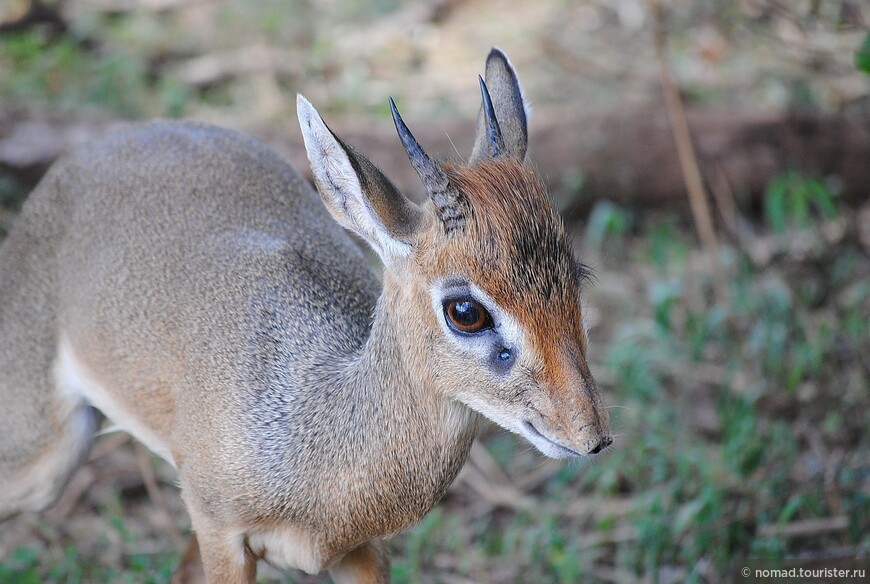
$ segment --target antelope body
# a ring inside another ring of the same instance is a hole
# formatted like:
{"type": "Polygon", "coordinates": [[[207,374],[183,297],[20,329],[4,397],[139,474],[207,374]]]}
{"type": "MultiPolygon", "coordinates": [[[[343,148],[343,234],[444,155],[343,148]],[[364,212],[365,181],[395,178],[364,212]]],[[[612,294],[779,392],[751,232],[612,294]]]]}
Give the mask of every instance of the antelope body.
{"type": "Polygon", "coordinates": [[[176,467],[208,582],[254,582],[257,559],[313,573],[328,569],[337,582],[387,582],[390,574],[381,539],[409,527],[435,505],[463,465],[478,427],[478,413],[527,438],[546,455],[560,457],[597,453],[612,442],[607,414],[585,361],[586,338],[580,313],[580,271],[541,181],[525,165],[526,113],[516,74],[505,56],[495,48],[488,57],[477,141],[468,164],[438,164],[423,152],[390,102],[401,140],[430,197],[422,206],[407,200],[369,161],[334,135],[304,97],[298,100],[299,119],[319,195],[280,158],[258,142],[231,131],[198,123],[158,122],[131,126],[76,150],[54,165],[31,196],[0,254],[0,517],[50,506],[90,447],[100,412],[176,467]],[[385,266],[382,285],[342,226],[356,233],[378,253],[385,266]]]}

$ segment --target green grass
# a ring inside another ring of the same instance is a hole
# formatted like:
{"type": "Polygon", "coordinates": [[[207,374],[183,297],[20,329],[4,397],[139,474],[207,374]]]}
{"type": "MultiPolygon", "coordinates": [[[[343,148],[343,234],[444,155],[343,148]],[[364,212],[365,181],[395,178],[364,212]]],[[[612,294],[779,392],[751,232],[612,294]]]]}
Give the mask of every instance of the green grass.
{"type": "Polygon", "coordinates": [[[122,565],[111,566],[97,565],[79,554],[74,545],[70,544],[52,564],[48,565],[44,557],[36,549],[24,547],[18,549],[0,565],[0,582],[7,584],[72,584],[96,582],[158,584],[169,582],[178,561],[178,554],[168,553],[155,555],[145,554],[130,554],[122,565]]]}

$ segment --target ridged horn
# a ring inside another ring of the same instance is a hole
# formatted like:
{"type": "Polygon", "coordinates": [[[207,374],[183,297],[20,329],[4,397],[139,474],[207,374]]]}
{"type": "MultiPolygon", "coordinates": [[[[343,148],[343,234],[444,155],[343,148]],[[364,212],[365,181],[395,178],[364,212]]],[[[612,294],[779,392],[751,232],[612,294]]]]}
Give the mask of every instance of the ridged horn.
{"type": "Polygon", "coordinates": [[[447,175],[433,159],[426,154],[404,122],[393,100],[390,96],[389,103],[395,127],[411,163],[421,180],[436,208],[439,217],[446,231],[461,228],[465,223],[464,211],[460,196],[450,185],[447,175]]]}
{"type": "Polygon", "coordinates": [[[489,91],[482,76],[478,76],[482,97],[484,120],[487,136],[487,149],[489,156],[494,158],[500,156],[505,150],[504,142],[489,91]]]}

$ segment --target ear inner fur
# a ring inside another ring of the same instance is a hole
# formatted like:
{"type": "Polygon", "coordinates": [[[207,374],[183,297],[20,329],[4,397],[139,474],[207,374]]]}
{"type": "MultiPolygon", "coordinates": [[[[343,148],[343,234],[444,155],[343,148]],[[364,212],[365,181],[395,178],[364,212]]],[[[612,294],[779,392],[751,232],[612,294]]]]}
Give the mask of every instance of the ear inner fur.
{"type": "Polygon", "coordinates": [[[367,194],[367,203],[370,204],[376,216],[390,234],[406,243],[410,243],[411,236],[419,229],[423,219],[423,215],[415,204],[402,195],[389,179],[367,159],[340,138],[336,137],[337,141],[347,153],[349,161],[356,172],[363,192],[367,194]]]}
{"type": "MultiPolygon", "coordinates": [[[[504,155],[513,157],[521,161],[525,159],[527,147],[527,110],[524,96],[515,71],[507,56],[499,49],[493,48],[486,61],[485,82],[491,97],[493,109],[497,118],[501,136],[504,144],[504,155]]],[[[478,130],[472,154],[469,160],[473,163],[490,157],[486,115],[485,110],[486,105],[482,104],[478,117],[478,130]]]]}

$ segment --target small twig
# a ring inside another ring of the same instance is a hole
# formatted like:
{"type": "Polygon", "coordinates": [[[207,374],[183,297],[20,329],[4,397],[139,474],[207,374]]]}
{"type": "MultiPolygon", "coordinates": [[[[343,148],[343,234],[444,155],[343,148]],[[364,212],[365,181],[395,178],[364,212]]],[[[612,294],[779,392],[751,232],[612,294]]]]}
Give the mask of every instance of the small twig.
{"type": "Polygon", "coordinates": [[[498,464],[492,457],[487,449],[479,441],[475,440],[472,445],[469,457],[471,462],[475,464],[478,468],[492,483],[506,485],[512,485],[512,481],[498,464]]]}
{"type": "Polygon", "coordinates": [[[824,474],[824,491],[829,505],[833,511],[838,513],[842,512],[843,507],[842,502],[837,486],[837,478],[840,474],[841,468],[845,458],[845,451],[839,447],[829,455],[824,474]]]}
{"type": "Polygon", "coordinates": [[[484,498],[489,503],[495,507],[504,507],[522,510],[528,510],[536,507],[536,501],[531,497],[527,496],[510,484],[494,484],[489,479],[474,463],[465,466],[457,479],[463,481],[484,498]]]}
{"type": "Polygon", "coordinates": [[[130,441],[130,435],[122,431],[110,434],[107,438],[99,440],[92,449],[88,458],[89,463],[95,461],[113,452],[130,441]]]}
{"type": "Polygon", "coordinates": [[[110,15],[121,15],[128,14],[137,10],[142,10],[154,13],[165,13],[180,9],[209,3],[214,0],[90,0],[88,8],[99,13],[110,15]]]}
{"type": "Polygon", "coordinates": [[[667,60],[667,38],[665,30],[663,9],[659,0],[646,0],[655,20],[654,42],[656,55],[659,62],[662,85],[668,114],[675,140],[679,162],[688,193],[695,225],[702,244],[711,260],[714,274],[714,288],[718,301],[722,301],[724,297],[722,284],[723,280],[718,259],[718,243],[713,224],[712,217],[703,186],[703,181],[692,142],[683,105],[674,77],[667,60]]]}
{"type": "Polygon", "coordinates": [[[457,575],[447,573],[443,573],[438,577],[446,584],[479,584],[479,581],[470,579],[457,575]]]}
{"type": "Polygon", "coordinates": [[[621,543],[636,540],[639,536],[638,529],[632,526],[627,526],[617,528],[607,532],[598,532],[588,535],[579,538],[579,549],[583,550],[608,544],[621,543]]]}
{"type": "Polygon", "coordinates": [[[97,478],[92,468],[88,466],[84,466],[75,473],[69,483],[65,488],[63,494],[58,502],[48,513],[49,520],[54,523],[58,523],[70,515],[89,488],[96,482],[97,478]]]}
{"type": "Polygon", "coordinates": [[[576,499],[560,511],[562,515],[570,517],[595,517],[599,518],[629,515],[635,504],[635,500],[630,498],[616,499],[604,499],[590,497],[576,499]]]}
{"type": "Polygon", "coordinates": [[[438,24],[443,22],[449,18],[453,12],[464,4],[467,0],[434,0],[427,3],[428,13],[426,21],[433,24],[438,24]]]}
{"type": "Polygon", "coordinates": [[[156,509],[160,523],[167,529],[175,547],[179,549],[184,546],[184,540],[169,512],[162,492],[159,487],[151,458],[149,452],[143,445],[138,442],[134,442],[137,457],[143,480],[146,490],[156,509]]]}
{"type": "Polygon", "coordinates": [[[304,70],[299,60],[291,53],[273,48],[264,43],[257,43],[252,45],[238,49],[194,57],[176,66],[175,73],[182,82],[188,85],[199,88],[210,86],[230,78],[245,77],[265,72],[274,75],[297,76],[304,70]]]}
{"type": "Polygon", "coordinates": [[[636,575],[629,571],[620,568],[616,568],[604,565],[595,565],[588,568],[588,571],[595,581],[620,583],[644,581],[639,579],[636,575]]]}
{"type": "Polygon", "coordinates": [[[796,521],[785,524],[760,525],[758,529],[758,535],[765,537],[805,537],[818,535],[823,533],[838,532],[847,530],[849,526],[849,518],[843,515],[826,518],[812,519],[796,521]]]}
{"type": "Polygon", "coordinates": [[[569,49],[558,42],[555,38],[545,35],[541,42],[541,47],[548,57],[572,75],[578,75],[590,77],[600,80],[618,82],[625,80],[627,76],[627,71],[609,68],[590,59],[575,55],[569,49]]]}
{"type": "Polygon", "coordinates": [[[717,162],[716,169],[716,180],[714,180],[711,189],[717,206],[726,228],[733,237],[739,242],[740,236],[738,221],[738,215],[733,192],[730,181],[721,164],[717,162]]]}
{"type": "Polygon", "coordinates": [[[547,459],[536,468],[532,470],[528,473],[518,478],[515,483],[518,488],[525,492],[532,491],[538,488],[545,482],[552,478],[563,466],[560,462],[551,459],[547,459]]]}

